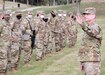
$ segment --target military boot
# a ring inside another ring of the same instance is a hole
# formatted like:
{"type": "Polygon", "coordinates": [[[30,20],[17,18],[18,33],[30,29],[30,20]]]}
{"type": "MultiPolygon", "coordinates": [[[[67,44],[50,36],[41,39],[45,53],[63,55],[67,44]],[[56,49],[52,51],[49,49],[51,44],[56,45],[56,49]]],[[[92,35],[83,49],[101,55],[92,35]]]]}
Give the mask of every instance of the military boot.
{"type": "Polygon", "coordinates": [[[14,68],[13,66],[11,69],[13,72],[17,72],[18,68],[18,66],[16,64],[14,68]]]}
{"type": "Polygon", "coordinates": [[[29,62],[23,62],[26,64],[23,66],[28,67],[32,67],[31,63],[30,65],[29,62]]]}

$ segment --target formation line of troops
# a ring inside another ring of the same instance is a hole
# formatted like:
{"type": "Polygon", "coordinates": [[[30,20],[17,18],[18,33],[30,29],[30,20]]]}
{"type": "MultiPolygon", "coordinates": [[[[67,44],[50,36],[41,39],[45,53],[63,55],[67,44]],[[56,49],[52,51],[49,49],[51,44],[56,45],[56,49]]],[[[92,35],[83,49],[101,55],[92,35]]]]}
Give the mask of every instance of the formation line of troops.
{"type": "Polygon", "coordinates": [[[16,72],[18,69],[20,59],[20,55],[23,54],[24,58],[24,63],[26,67],[30,67],[31,66],[30,61],[33,51],[33,49],[35,50],[36,60],[37,61],[41,60],[48,54],[52,52],[52,50],[55,50],[57,52],[61,51],[62,50],[67,46],[70,48],[75,46],[75,45],[77,41],[77,23],[79,23],[84,33],[82,41],[83,41],[82,46],[79,51],[80,60],[82,69],[85,73],[85,75],[100,75],[100,52],[99,50],[101,43],[102,38],[101,33],[101,28],[95,22],[95,14],[96,10],[92,8],[86,8],[85,12],[81,15],[79,14],[75,15],[72,13],[71,12],[67,14],[65,11],[61,10],[56,11],[56,10],[51,11],[47,16],[44,12],[45,11],[37,11],[35,15],[33,17],[33,14],[31,10],[27,11],[27,15],[26,13],[24,17],[21,11],[16,11],[14,15],[11,15],[11,11],[7,11],[3,12],[0,13],[0,75],[7,75],[7,70],[10,69],[14,72],[16,72]]]}

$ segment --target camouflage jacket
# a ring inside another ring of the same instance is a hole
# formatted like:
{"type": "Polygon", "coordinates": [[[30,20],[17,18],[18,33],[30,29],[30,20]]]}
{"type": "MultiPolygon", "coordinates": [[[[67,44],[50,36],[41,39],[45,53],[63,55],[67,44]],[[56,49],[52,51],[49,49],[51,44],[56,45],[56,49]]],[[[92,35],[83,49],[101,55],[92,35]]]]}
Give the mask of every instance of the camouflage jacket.
{"type": "Polygon", "coordinates": [[[55,16],[54,19],[51,15],[49,22],[49,25],[51,29],[51,31],[54,31],[55,27],[55,23],[57,19],[55,16]]]}
{"type": "Polygon", "coordinates": [[[4,46],[2,45],[6,46],[4,45],[6,44],[10,45],[11,37],[11,25],[9,21],[1,20],[0,29],[0,46],[4,46]]]}
{"type": "Polygon", "coordinates": [[[100,61],[100,53],[99,49],[101,45],[102,38],[101,29],[97,24],[94,24],[90,26],[86,26],[85,22],[82,26],[81,26],[84,32],[84,34],[82,40],[82,46],[79,51],[80,61],[100,61]]]}
{"type": "Polygon", "coordinates": [[[24,27],[23,32],[22,39],[25,40],[30,40],[31,37],[30,37],[32,34],[32,30],[34,30],[33,21],[33,20],[26,17],[23,21],[23,29],[24,27]]]}
{"type": "Polygon", "coordinates": [[[12,24],[12,37],[15,39],[12,41],[17,42],[18,42],[22,40],[22,31],[24,28],[23,24],[22,23],[22,19],[18,20],[19,19],[15,19],[12,24]]]}
{"type": "Polygon", "coordinates": [[[36,39],[39,40],[37,39],[43,40],[45,36],[46,31],[45,30],[46,26],[45,28],[45,24],[41,18],[37,17],[35,25],[36,35],[36,39]]]}
{"type": "Polygon", "coordinates": [[[61,33],[65,30],[63,29],[64,27],[63,23],[64,25],[63,21],[64,22],[62,18],[60,17],[56,17],[55,25],[54,30],[55,33],[61,33]]]}

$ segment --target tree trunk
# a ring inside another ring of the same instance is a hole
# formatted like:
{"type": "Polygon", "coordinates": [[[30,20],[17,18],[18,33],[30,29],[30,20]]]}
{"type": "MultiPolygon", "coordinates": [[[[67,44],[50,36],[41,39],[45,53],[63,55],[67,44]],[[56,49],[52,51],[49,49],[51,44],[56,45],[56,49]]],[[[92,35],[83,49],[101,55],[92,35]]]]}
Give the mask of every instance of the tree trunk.
{"type": "Polygon", "coordinates": [[[36,5],[38,6],[39,4],[38,0],[37,0],[36,4],[37,3],[36,5]]]}
{"type": "Polygon", "coordinates": [[[27,0],[27,6],[29,6],[29,0],[27,0]]]}
{"type": "Polygon", "coordinates": [[[5,0],[3,0],[3,7],[2,8],[4,12],[5,10],[5,0]]]}
{"type": "Polygon", "coordinates": [[[69,0],[67,0],[67,6],[69,4],[69,0]]]}
{"type": "Polygon", "coordinates": [[[55,6],[55,0],[53,0],[53,6],[55,6]]]}
{"type": "Polygon", "coordinates": [[[72,4],[76,3],[75,2],[75,0],[72,0],[72,4]]]}
{"type": "Polygon", "coordinates": [[[77,9],[77,13],[81,12],[80,11],[80,1],[78,0],[76,0],[77,9]]]}
{"type": "Polygon", "coordinates": [[[15,2],[15,0],[12,1],[15,2]]]}

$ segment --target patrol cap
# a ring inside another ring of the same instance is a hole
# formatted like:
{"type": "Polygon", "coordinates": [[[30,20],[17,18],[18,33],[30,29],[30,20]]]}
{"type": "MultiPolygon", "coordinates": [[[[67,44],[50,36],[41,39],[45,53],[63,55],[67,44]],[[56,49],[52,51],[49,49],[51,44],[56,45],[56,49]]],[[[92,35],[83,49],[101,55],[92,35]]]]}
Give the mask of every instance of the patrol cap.
{"type": "Polygon", "coordinates": [[[20,11],[16,11],[15,14],[17,15],[21,15],[23,13],[20,11]]]}
{"type": "Polygon", "coordinates": [[[96,9],[93,7],[89,7],[84,9],[86,10],[82,13],[85,14],[96,14],[96,9]]]}
{"type": "Polygon", "coordinates": [[[64,10],[62,14],[64,15],[62,16],[67,16],[67,12],[65,11],[64,10]]]}
{"type": "Polygon", "coordinates": [[[69,15],[72,15],[74,13],[72,12],[68,12],[69,15]]]}
{"type": "Polygon", "coordinates": [[[67,14],[69,17],[73,15],[73,12],[68,12],[67,14]]]}
{"type": "Polygon", "coordinates": [[[4,15],[10,15],[12,11],[10,10],[6,10],[8,11],[4,11],[4,15]]]}
{"type": "Polygon", "coordinates": [[[53,14],[57,14],[57,11],[55,10],[53,10],[49,13],[53,14]]]}
{"type": "Polygon", "coordinates": [[[36,14],[45,14],[44,11],[37,11],[36,14]]]}
{"type": "Polygon", "coordinates": [[[32,11],[34,10],[28,10],[27,13],[32,15],[33,14],[32,11]]]}
{"type": "Polygon", "coordinates": [[[58,10],[58,13],[63,13],[63,10],[58,10]]]}
{"type": "Polygon", "coordinates": [[[65,14],[68,12],[64,11],[62,12],[65,14]]]}

